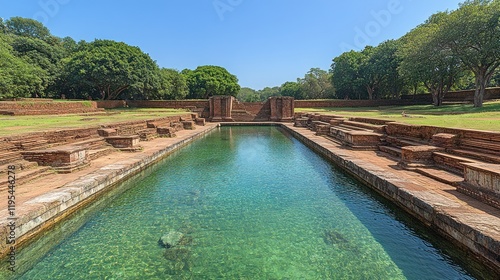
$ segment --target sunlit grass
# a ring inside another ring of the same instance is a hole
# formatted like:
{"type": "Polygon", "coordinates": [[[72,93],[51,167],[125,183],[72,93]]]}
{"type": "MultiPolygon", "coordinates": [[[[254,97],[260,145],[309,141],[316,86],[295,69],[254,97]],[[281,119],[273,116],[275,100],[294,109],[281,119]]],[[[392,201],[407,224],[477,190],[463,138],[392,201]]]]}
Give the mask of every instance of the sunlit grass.
{"type": "Polygon", "coordinates": [[[167,109],[155,108],[157,109],[119,109],[107,110],[100,114],[77,114],[55,115],[20,116],[0,116],[0,136],[3,136],[40,131],[73,128],[81,128],[121,122],[140,120],[144,120],[163,117],[179,115],[187,112],[185,110],[167,109]]]}
{"type": "Polygon", "coordinates": [[[470,104],[461,104],[445,105],[440,107],[436,107],[432,105],[395,106],[360,108],[347,107],[343,108],[296,108],[296,112],[314,112],[347,116],[352,117],[365,117],[376,118],[406,123],[418,125],[424,125],[444,127],[474,129],[496,131],[500,131],[500,101],[486,102],[482,108],[475,108],[470,104]],[[405,111],[406,117],[402,116],[405,111]]]}

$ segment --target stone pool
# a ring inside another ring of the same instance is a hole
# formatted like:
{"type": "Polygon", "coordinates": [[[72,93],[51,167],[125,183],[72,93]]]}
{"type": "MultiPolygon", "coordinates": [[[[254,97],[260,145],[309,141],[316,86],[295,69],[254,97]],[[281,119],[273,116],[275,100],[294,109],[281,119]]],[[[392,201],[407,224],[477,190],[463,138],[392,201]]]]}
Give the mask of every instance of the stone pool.
{"type": "Polygon", "coordinates": [[[19,259],[25,259],[16,278],[23,279],[473,279],[481,277],[467,264],[472,262],[447,242],[426,230],[420,224],[352,178],[339,170],[281,129],[274,127],[222,127],[168,157],[158,164],[120,186],[95,205],[75,214],[74,218],[65,222],[20,253],[19,259]],[[158,240],[163,236],[170,240],[166,247],[158,240]]]}

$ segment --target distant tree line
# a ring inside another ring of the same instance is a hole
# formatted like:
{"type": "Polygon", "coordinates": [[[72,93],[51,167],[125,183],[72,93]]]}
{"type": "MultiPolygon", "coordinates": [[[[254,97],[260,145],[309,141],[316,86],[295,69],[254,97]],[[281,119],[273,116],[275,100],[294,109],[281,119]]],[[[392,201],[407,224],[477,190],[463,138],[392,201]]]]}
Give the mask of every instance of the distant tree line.
{"type": "Polygon", "coordinates": [[[377,46],[366,46],[363,50],[346,52],[334,58],[330,70],[313,68],[302,77],[273,88],[268,87],[261,90],[240,87],[237,77],[220,66],[200,66],[193,70],[187,69],[180,71],[174,69],[160,68],[152,58],[137,47],[109,40],[82,41],[78,42],[69,37],[61,38],[52,35],[44,25],[32,19],[14,17],[4,21],[0,17],[0,98],[25,97],[73,98],[82,99],[147,99],[154,100],[205,99],[214,95],[232,95],[243,101],[252,102],[265,100],[271,96],[291,96],[297,99],[396,99],[404,94],[431,93],[435,105],[440,106],[446,93],[451,90],[475,89],[474,107],[482,107],[485,87],[500,86],[500,0],[467,0],[456,10],[437,13],[399,39],[386,41],[377,46]]]}
{"type": "Polygon", "coordinates": [[[123,43],[109,40],[96,40],[92,42],[76,41],[69,37],[61,38],[51,35],[50,31],[38,21],[19,17],[14,17],[4,21],[0,18],[0,98],[31,97],[59,98],[84,99],[101,99],[105,100],[120,99],[198,99],[207,98],[213,95],[236,95],[240,89],[237,78],[222,67],[214,66],[200,66],[193,70],[186,69],[181,72],[174,69],[160,68],[154,60],[140,49],[123,43]]]}
{"type": "Polygon", "coordinates": [[[335,58],[328,72],[314,67],[302,78],[292,82],[287,82],[279,87],[256,91],[244,87],[237,97],[246,101],[265,100],[271,92],[275,95],[288,95],[300,99],[318,99],[325,98],[348,99],[397,99],[403,94],[431,93],[435,105],[441,105],[445,94],[451,90],[475,89],[474,107],[482,107],[485,88],[489,86],[500,86],[500,0],[472,0],[462,3],[457,10],[437,13],[399,39],[386,41],[377,46],[366,46],[363,50],[346,52],[335,58]]]}

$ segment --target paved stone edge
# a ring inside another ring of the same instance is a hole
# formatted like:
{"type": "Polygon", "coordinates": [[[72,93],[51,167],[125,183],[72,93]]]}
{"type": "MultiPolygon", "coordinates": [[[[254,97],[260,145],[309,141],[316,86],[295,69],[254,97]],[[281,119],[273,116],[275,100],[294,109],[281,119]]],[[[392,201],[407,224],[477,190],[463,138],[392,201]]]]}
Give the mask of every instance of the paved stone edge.
{"type": "MultiPolygon", "coordinates": [[[[44,229],[55,223],[75,211],[98,193],[105,191],[124,181],[148,167],[151,166],[173,152],[183,147],[189,143],[209,133],[219,126],[209,126],[207,127],[201,127],[202,129],[174,143],[156,151],[151,154],[131,153],[131,157],[100,168],[81,177],[54,190],[25,202],[23,207],[28,207],[32,210],[25,214],[17,217],[16,224],[16,247],[18,248],[35,238],[44,231],[44,229]]],[[[10,222],[5,219],[0,221],[0,240],[7,240],[8,232],[7,224],[10,222]]],[[[9,252],[10,246],[4,242],[0,242],[0,258],[5,257],[9,252]]]]}

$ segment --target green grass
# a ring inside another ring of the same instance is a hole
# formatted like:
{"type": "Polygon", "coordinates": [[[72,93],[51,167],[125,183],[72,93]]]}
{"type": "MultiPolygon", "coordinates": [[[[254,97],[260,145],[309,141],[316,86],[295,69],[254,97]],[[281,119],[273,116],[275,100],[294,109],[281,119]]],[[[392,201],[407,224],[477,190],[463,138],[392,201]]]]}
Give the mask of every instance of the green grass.
{"type": "Polygon", "coordinates": [[[424,125],[455,128],[460,128],[484,130],[495,131],[500,131],[500,101],[486,102],[482,108],[475,108],[469,104],[464,104],[446,105],[439,107],[431,105],[401,106],[396,106],[361,108],[354,108],[350,107],[340,108],[296,108],[295,112],[315,112],[329,114],[341,115],[351,117],[366,117],[382,119],[417,125],[424,125]],[[408,117],[401,116],[403,111],[404,111],[408,117]]]}
{"type": "Polygon", "coordinates": [[[144,120],[163,117],[179,115],[187,112],[185,110],[165,109],[119,109],[107,110],[102,114],[80,114],[29,116],[0,116],[0,136],[6,136],[10,135],[40,131],[59,129],[88,127],[121,122],[140,120],[144,120]]]}

